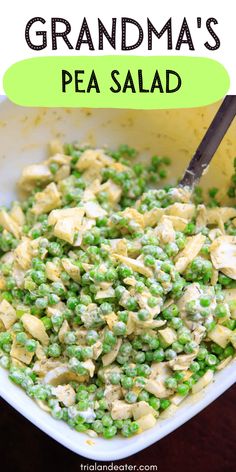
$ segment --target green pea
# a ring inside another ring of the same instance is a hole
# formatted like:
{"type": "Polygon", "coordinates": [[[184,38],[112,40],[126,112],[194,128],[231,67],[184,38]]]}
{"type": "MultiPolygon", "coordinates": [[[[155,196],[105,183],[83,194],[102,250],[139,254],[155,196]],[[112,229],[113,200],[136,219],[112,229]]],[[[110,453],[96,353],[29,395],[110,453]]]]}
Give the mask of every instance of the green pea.
{"type": "Polygon", "coordinates": [[[160,408],[163,410],[167,409],[169,407],[170,403],[171,402],[167,399],[160,399],[160,408]]]}
{"type": "Polygon", "coordinates": [[[209,307],[211,303],[211,300],[207,297],[202,297],[201,299],[200,297],[200,302],[201,306],[205,307],[209,307]]]}
{"type": "Polygon", "coordinates": [[[113,425],[113,420],[111,416],[112,415],[106,414],[105,414],[102,419],[102,423],[104,427],[109,427],[113,425]]]}
{"type": "Polygon", "coordinates": [[[101,420],[95,420],[92,424],[91,426],[94,431],[98,434],[99,434],[103,433],[104,427],[101,420]]]}
{"type": "Polygon", "coordinates": [[[16,341],[20,344],[25,345],[26,342],[28,338],[27,337],[26,333],[24,332],[20,332],[18,333],[17,333],[16,337],[16,341]]]}
{"type": "Polygon", "coordinates": [[[121,322],[123,321],[120,321],[116,322],[113,326],[113,333],[117,336],[124,336],[126,332],[126,327],[125,323],[121,322]]]}
{"type": "Polygon", "coordinates": [[[194,373],[199,371],[200,367],[199,363],[195,361],[193,361],[190,366],[190,370],[194,373]]]}
{"type": "Polygon", "coordinates": [[[91,346],[96,343],[99,338],[99,337],[98,333],[94,330],[91,330],[87,332],[86,337],[86,342],[87,342],[89,346],[91,346]]]}
{"type": "Polygon", "coordinates": [[[47,350],[48,356],[53,357],[55,358],[60,356],[61,354],[61,348],[58,343],[54,343],[50,345],[47,350]]]}
{"type": "Polygon", "coordinates": [[[122,385],[125,389],[129,389],[132,388],[134,383],[132,377],[124,376],[121,380],[122,385]]]}
{"type": "Polygon", "coordinates": [[[53,306],[59,303],[60,299],[56,294],[49,294],[48,297],[48,304],[51,306],[53,306]]]}
{"type": "Polygon", "coordinates": [[[213,366],[217,364],[218,362],[218,361],[217,357],[213,354],[209,354],[205,357],[205,361],[208,366],[213,366]]]}
{"type": "Polygon", "coordinates": [[[149,319],[150,318],[150,314],[149,314],[148,310],[144,309],[143,309],[139,310],[139,311],[137,315],[139,320],[141,321],[145,321],[149,319]]]}
{"type": "Polygon", "coordinates": [[[82,391],[78,391],[76,394],[76,401],[79,402],[85,400],[87,400],[89,395],[89,393],[85,390],[80,390],[82,391]]]}
{"type": "Polygon", "coordinates": [[[118,271],[119,277],[123,278],[121,279],[129,277],[133,275],[133,270],[129,267],[124,265],[120,265],[122,266],[119,266],[118,271]]]}
{"type": "Polygon", "coordinates": [[[227,316],[227,309],[225,305],[223,304],[218,304],[215,310],[215,316],[218,318],[225,318],[223,317],[227,316]]]}
{"type": "Polygon", "coordinates": [[[110,374],[109,377],[109,381],[110,381],[112,385],[117,385],[119,384],[121,379],[121,375],[117,372],[114,372],[110,374]]]}
{"type": "Polygon", "coordinates": [[[179,384],[177,388],[177,392],[179,395],[183,396],[187,395],[189,391],[189,386],[185,383],[181,383],[183,384],[179,384]]]}
{"type": "Polygon", "coordinates": [[[137,365],[137,372],[138,376],[142,376],[147,377],[150,375],[151,371],[151,369],[149,365],[145,364],[139,364],[141,365],[137,365]]]}
{"type": "Polygon", "coordinates": [[[161,347],[160,349],[155,350],[153,353],[153,361],[157,362],[161,362],[163,361],[165,356],[164,351],[161,347]]]}
{"type": "Polygon", "coordinates": [[[151,297],[149,298],[148,299],[148,304],[150,308],[153,308],[158,305],[159,301],[159,299],[155,297],[151,297]]]}
{"type": "Polygon", "coordinates": [[[156,410],[159,410],[161,404],[160,399],[153,396],[148,400],[149,405],[156,410]]]}
{"type": "Polygon", "coordinates": [[[162,315],[164,319],[169,320],[178,316],[179,312],[177,305],[173,304],[171,306],[167,308],[162,311],[162,315]]]}
{"type": "Polygon", "coordinates": [[[223,355],[225,359],[226,358],[230,356],[233,356],[235,352],[234,348],[232,348],[234,347],[230,345],[228,346],[224,349],[223,355]]]}
{"type": "Polygon", "coordinates": [[[70,310],[74,310],[75,309],[77,304],[78,304],[78,299],[75,297],[71,297],[69,298],[68,298],[67,302],[67,306],[70,310]]]}
{"type": "Polygon", "coordinates": [[[170,377],[166,379],[165,382],[166,387],[172,390],[175,390],[177,387],[177,382],[175,378],[174,377],[170,377]]]}
{"type": "Polygon", "coordinates": [[[48,306],[48,302],[47,298],[37,298],[35,302],[36,309],[37,307],[39,310],[43,310],[48,306]]]}
{"type": "Polygon", "coordinates": [[[104,438],[106,439],[110,439],[116,435],[117,433],[117,429],[115,425],[114,425],[104,428],[103,433],[104,438]]]}
{"type": "Polygon", "coordinates": [[[37,347],[38,344],[36,340],[32,339],[28,339],[25,344],[26,350],[29,352],[34,353],[36,351],[37,347]]]}
{"type": "Polygon", "coordinates": [[[132,345],[128,342],[124,342],[121,346],[120,349],[120,353],[125,356],[129,356],[131,353],[132,349],[132,345]]]}
{"type": "Polygon", "coordinates": [[[60,257],[62,254],[62,248],[60,244],[56,242],[50,242],[48,246],[48,250],[49,254],[55,257],[60,257]]]}
{"type": "Polygon", "coordinates": [[[51,329],[53,325],[51,319],[46,316],[45,316],[41,318],[41,320],[43,323],[46,330],[50,330],[51,329]]]}
{"type": "Polygon", "coordinates": [[[207,357],[206,356],[208,353],[207,349],[205,347],[201,347],[200,346],[199,351],[197,355],[197,359],[199,360],[203,360],[207,357]]]}
{"type": "Polygon", "coordinates": [[[126,402],[130,404],[135,403],[137,400],[137,396],[134,392],[130,391],[126,393],[125,398],[126,402]]]}
{"type": "Polygon", "coordinates": [[[44,272],[39,270],[35,270],[31,272],[31,276],[33,281],[38,285],[40,285],[46,282],[46,276],[44,272]]]}

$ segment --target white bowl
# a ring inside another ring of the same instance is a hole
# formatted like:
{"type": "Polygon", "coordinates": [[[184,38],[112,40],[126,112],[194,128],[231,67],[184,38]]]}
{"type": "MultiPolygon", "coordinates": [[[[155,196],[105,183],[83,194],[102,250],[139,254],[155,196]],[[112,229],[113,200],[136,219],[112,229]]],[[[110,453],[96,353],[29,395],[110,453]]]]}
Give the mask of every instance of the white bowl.
{"type": "MultiPolygon", "coordinates": [[[[56,137],[66,142],[77,140],[100,146],[106,145],[115,147],[123,142],[137,147],[146,156],[153,154],[168,155],[174,159],[172,168],[175,175],[179,175],[196,147],[217,106],[200,109],[164,111],[146,111],[55,109],[27,109],[15,106],[3,99],[0,108],[0,204],[6,204],[16,197],[15,184],[25,163],[37,162],[45,156],[48,142],[56,137]]],[[[195,415],[213,401],[234,383],[236,379],[235,360],[222,371],[217,374],[213,383],[195,397],[190,397],[181,404],[174,416],[159,420],[154,428],[130,439],[113,439],[109,441],[99,438],[92,439],[85,435],[72,430],[65,423],[55,420],[48,414],[43,411],[19,388],[8,380],[7,372],[0,368],[0,394],[11,405],[40,429],[66,447],[77,453],[94,460],[109,461],[125,458],[151,445],[177,428],[195,415]]],[[[218,185],[222,188],[226,185],[232,172],[232,162],[236,146],[236,131],[232,127],[216,156],[208,176],[211,185],[218,185]]]]}

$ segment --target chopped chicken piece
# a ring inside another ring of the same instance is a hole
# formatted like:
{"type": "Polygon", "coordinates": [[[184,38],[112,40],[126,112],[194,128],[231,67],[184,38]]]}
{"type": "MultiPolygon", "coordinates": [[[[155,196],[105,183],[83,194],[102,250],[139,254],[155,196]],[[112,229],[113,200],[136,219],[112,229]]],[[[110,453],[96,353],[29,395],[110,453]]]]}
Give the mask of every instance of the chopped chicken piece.
{"type": "Polygon", "coordinates": [[[107,385],[105,388],[104,392],[104,396],[106,400],[108,403],[109,407],[112,407],[113,402],[117,400],[120,400],[122,396],[122,391],[120,386],[118,385],[107,385]]]}
{"type": "Polygon", "coordinates": [[[104,316],[104,318],[110,330],[111,329],[112,331],[113,326],[118,320],[118,319],[117,315],[113,312],[109,313],[109,314],[104,316]]]}
{"type": "Polygon", "coordinates": [[[99,341],[96,341],[96,343],[94,343],[92,347],[93,351],[93,359],[96,360],[98,359],[101,354],[103,350],[103,346],[101,341],[97,340],[99,341]]]}
{"type": "Polygon", "coordinates": [[[50,171],[48,166],[46,164],[42,163],[43,164],[37,164],[28,166],[24,168],[19,182],[19,186],[22,191],[27,193],[32,191],[37,183],[39,182],[45,184],[49,183],[52,179],[52,175],[50,171]]]}
{"type": "Polygon", "coordinates": [[[236,217],[236,209],[232,207],[218,207],[216,208],[207,208],[207,223],[211,225],[216,225],[220,226],[221,221],[223,224],[225,223],[229,220],[236,217]]]}
{"type": "Polygon", "coordinates": [[[108,353],[102,356],[102,362],[104,366],[108,366],[109,365],[113,362],[114,362],[117,356],[122,342],[121,338],[118,338],[117,342],[116,343],[111,352],[108,353]]]}
{"type": "Polygon", "coordinates": [[[205,374],[193,385],[192,389],[192,393],[194,394],[199,392],[200,391],[209,384],[213,380],[214,374],[212,370],[207,370],[205,374]]]}
{"type": "Polygon", "coordinates": [[[189,202],[191,198],[192,192],[189,187],[182,187],[178,186],[180,187],[176,187],[169,190],[169,192],[176,202],[188,203],[189,202]]]}
{"type": "Polygon", "coordinates": [[[156,423],[156,419],[154,415],[150,413],[146,415],[141,417],[137,420],[137,422],[139,426],[139,433],[140,433],[151,428],[153,428],[156,423]]]}
{"type": "Polygon", "coordinates": [[[58,385],[57,387],[53,387],[52,391],[53,395],[55,395],[61,403],[62,403],[67,407],[69,407],[75,404],[76,397],[76,393],[74,389],[72,388],[70,384],[66,384],[68,385],[58,385]]]}
{"type": "Polygon", "coordinates": [[[194,338],[194,341],[198,343],[196,344],[200,344],[200,343],[204,337],[206,333],[206,328],[203,326],[200,325],[198,326],[194,329],[192,333],[194,338]]]}
{"type": "Polygon", "coordinates": [[[17,343],[16,338],[14,338],[11,349],[10,354],[11,357],[23,363],[24,364],[29,365],[33,359],[34,353],[30,352],[21,344],[17,343]]]}
{"type": "Polygon", "coordinates": [[[198,234],[187,238],[187,242],[183,250],[177,255],[176,260],[175,267],[178,272],[183,273],[191,261],[197,256],[201,249],[205,241],[206,237],[200,233],[198,234]]]}
{"type": "Polygon", "coordinates": [[[64,165],[63,165],[59,168],[54,177],[55,182],[59,183],[63,180],[70,176],[70,172],[71,170],[70,165],[66,164],[64,165]]]}
{"type": "Polygon", "coordinates": [[[173,216],[173,215],[171,216],[165,216],[165,219],[168,219],[172,224],[175,231],[183,231],[185,228],[188,222],[188,220],[184,218],[177,216],[173,216]]]}
{"type": "Polygon", "coordinates": [[[12,275],[15,281],[18,288],[23,288],[24,286],[24,284],[25,270],[22,269],[17,262],[15,262],[12,269],[12,275]]]}
{"type": "Polygon", "coordinates": [[[216,269],[220,269],[223,273],[234,280],[236,280],[236,237],[234,236],[224,235],[226,236],[221,236],[214,240],[210,247],[210,254],[213,265],[216,269]]]}
{"type": "Polygon", "coordinates": [[[190,220],[194,217],[196,209],[195,210],[195,205],[190,203],[175,203],[166,208],[166,213],[167,215],[176,216],[190,220]]]}
{"type": "Polygon", "coordinates": [[[62,364],[48,371],[44,377],[44,383],[49,384],[55,386],[67,384],[72,381],[82,382],[86,380],[88,376],[80,376],[73,372],[69,370],[68,366],[64,364],[65,365],[62,364]]]}
{"type": "Polygon", "coordinates": [[[61,261],[63,268],[70,276],[75,282],[79,283],[81,279],[80,270],[79,266],[78,266],[72,262],[69,258],[63,258],[61,261]]]}
{"type": "Polygon", "coordinates": [[[3,299],[0,303],[0,319],[2,322],[6,330],[7,330],[14,324],[17,319],[16,312],[14,308],[12,306],[7,300],[3,299]]]}
{"type": "Polygon", "coordinates": [[[202,295],[202,290],[200,287],[199,283],[195,283],[188,285],[184,290],[183,294],[179,299],[177,302],[177,305],[180,312],[182,314],[186,307],[186,304],[191,301],[194,300],[198,300],[202,295]]]}
{"type": "Polygon", "coordinates": [[[144,216],[134,208],[127,208],[119,214],[121,215],[121,216],[131,221],[135,221],[142,229],[144,226],[144,216]]]}
{"type": "Polygon", "coordinates": [[[124,256],[117,254],[113,254],[116,259],[132,268],[134,271],[139,273],[147,277],[152,277],[153,275],[153,273],[151,269],[147,267],[139,260],[134,259],[124,256]]]}
{"type": "Polygon", "coordinates": [[[50,214],[48,220],[48,225],[55,225],[54,229],[54,233],[56,237],[64,240],[70,244],[73,244],[76,233],[80,228],[82,223],[82,219],[84,215],[84,208],[74,207],[76,208],[70,208],[58,210],[53,210],[50,214]]]}
{"type": "Polygon", "coordinates": [[[223,290],[224,298],[227,303],[231,301],[235,301],[236,303],[236,288],[231,288],[229,289],[225,289],[223,290]]]}
{"type": "Polygon", "coordinates": [[[176,412],[178,408],[178,406],[172,403],[166,410],[162,411],[160,415],[160,419],[167,419],[171,417],[173,417],[173,416],[176,412]]]}
{"type": "Polygon", "coordinates": [[[68,218],[74,218],[80,224],[81,224],[82,218],[84,215],[84,208],[78,207],[74,207],[72,208],[66,208],[57,210],[53,210],[49,215],[48,220],[48,224],[53,226],[54,225],[60,220],[62,220],[68,218]]]}
{"type": "Polygon", "coordinates": [[[152,227],[156,225],[158,223],[165,212],[165,210],[161,208],[154,208],[154,209],[147,211],[143,216],[144,227],[152,227]]]}
{"type": "Polygon", "coordinates": [[[60,302],[56,304],[57,305],[47,307],[46,312],[47,310],[47,315],[50,317],[55,314],[62,314],[66,309],[66,305],[62,302],[60,302]]]}
{"type": "Polygon", "coordinates": [[[89,376],[92,378],[94,375],[95,370],[95,366],[94,362],[90,359],[87,360],[81,363],[82,367],[83,367],[89,372],[89,376]]]}
{"type": "Polygon", "coordinates": [[[10,233],[12,233],[15,238],[18,239],[19,239],[21,231],[20,232],[20,227],[12,217],[3,209],[1,209],[0,212],[0,224],[4,229],[10,233]]]}
{"type": "Polygon", "coordinates": [[[133,405],[131,404],[129,404],[122,400],[115,400],[113,403],[111,411],[111,415],[113,420],[120,420],[127,419],[132,417],[132,413],[133,405]]]}
{"type": "Polygon", "coordinates": [[[24,237],[16,248],[14,252],[15,258],[15,260],[18,264],[23,270],[27,270],[31,267],[32,257],[32,253],[31,242],[29,238],[24,237]]]}
{"type": "Polygon", "coordinates": [[[220,325],[216,325],[208,334],[208,338],[223,348],[225,348],[229,342],[231,338],[232,332],[230,329],[224,326],[220,325]]]}
{"type": "MultiPolygon", "coordinates": [[[[43,377],[50,371],[56,368],[57,367],[64,367],[64,366],[61,361],[56,360],[52,358],[47,358],[46,356],[42,359],[40,359],[34,363],[33,370],[39,377],[43,377]]],[[[39,346],[41,345],[39,344],[38,344],[39,346]]]]}
{"type": "Polygon", "coordinates": [[[171,221],[168,217],[164,216],[160,219],[160,220],[157,227],[156,228],[156,233],[157,235],[160,239],[161,243],[166,244],[175,241],[175,233],[172,222],[171,221]]]}
{"type": "Polygon", "coordinates": [[[166,398],[173,392],[165,387],[165,386],[162,378],[154,380],[155,379],[148,379],[144,387],[145,390],[154,395],[158,398],[166,398]]]}
{"type": "Polygon", "coordinates": [[[90,201],[83,204],[84,207],[86,215],[89,218],[99,218],[105,216],[107,212],[102,208],[100,204],[94,201],[90,201]]]}
{"type": "Polygon", "coordinates": [[[31,336],[39,341],[44,345],[48,345],[49,341],[49,338],[44,325],[42,321],[36,317],[32,315],[25,313],[21,318],[21,320],[26,331],[28,331],[31,336]]]}
{"type": "MultiPolygon", "coordinates": [[[[225,368],[229,363],[232,359],[232,356],[229,356],[226,358],[217,365],[216,370],[221,370],[225,368]]],[[[235,344],[236,346],[236,343],[235,344]]]]}
{"type": "Polygon", "coordinates": [[[17,202],[15,202],[12,207],[10,213],[9,213],[11,217],[16,223],[18,226],[22,227],[25,223],[25,216],[21,207],[19,203],[17,202]]]}
{"type": "Polygon", "coordinates": [[[177,335],[175,330],[171,328],[167,327],[166,328],[159,330],[158,333],[162,341],[165,345],[167,347],[177,340],[177,335]]]}
{"type": "Polygon", "coordinates": [[[148,414],[152,414],[154,417],[158,416],[158,412],[151,407],[146,401],[139,401],[133,405],[132,412],[133,416],[135,421],[140,418],[148,414]]]}
{"type": "Polygon", "coordinates": [[[207,224],[207,210],[205,206],[206,205],[201,204],[197,206],[197,210],[196,225],[196,232],[198,232],[202,230],[207,224]]]}
{"type": "Polygon", "coordinates": [[[114,298],[115,294],[115,291],[112,286],[110,286],[104,290],[100,290],[96,293],[95,298],[96,300],[105,299],[114,298]]]}
{"type": "Polygon", "coordinates": [[[46,263],[46,277],[50,280],[54,282],[56,282],[60,280],[61,273],[61,269],[59,263],[48,261],[46,263]]]}
{"type": "Polygon", "coordinates": [[[45,352],[43,348],[39,342],[38,341],[35,353],[36,356],[39,361],[45,360],[47,359],[46,356],[45,352]]]}
{"type": "Polygon", "coordinates": [[[65,334],[70,330],[70,327],[67,321],[68,320],[64,320],[62,324],[58,333],[58,338],[61,343],[64,343],[65,334]]]}
{"type": "Polygon", "coordinates": [[[109,202],[111,202],[111,204],[115,204],[119,202],[120,199],[122,194],[122,190],[120,186],[119,186],[111,180],[110,179],[104,183],[100,186],[99,191],[105,192],[107,193],[109,202]]]}
{"type": "Polygon", "coordinates": [[[102,150],[96,149],[95,150],[87,149],[81,155],[76,166],[78,170],[83,172],[83,177],[86,182],[90,182],[94,180],[100,176],[101,169],[107,166],[110,167],[113,163],[113,159],[105,154],[102,150]]]}
{"type": "Polygon", "coordinates": [[[44,213],[48,213],[57,208],[61,206],[61,201],[60,194],[55,183],[51,183],[41,192],[36,193],[35,198],[35,203],[32,208],[32,213],[36,215],[39,215],[44,213]]]}
{"type": "Polygon", "coordinates": [[[110,241],[111,249],[111,254],[115,253],[116,254],[120,255],[127,256],[127,244],[126,240],[122,239],[114,239],[110,241]]]}
{"type": "Polygon", "coordinates": [[[169,364],[174,371],[177,370],[187,370],[193,361],[197,354],[198,350],[191,354],[185,354],[177,356],[177,358],[170,361],[169,360],[169,364]]]}

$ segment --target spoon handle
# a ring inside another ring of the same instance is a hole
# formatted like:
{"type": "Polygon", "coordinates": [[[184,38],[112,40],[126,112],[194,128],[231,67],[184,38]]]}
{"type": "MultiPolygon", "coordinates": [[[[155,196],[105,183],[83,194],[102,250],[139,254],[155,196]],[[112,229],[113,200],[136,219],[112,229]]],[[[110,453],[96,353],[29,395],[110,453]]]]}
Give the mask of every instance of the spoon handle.
{"type": "Polygon", "coordinates": [[[236,95],[227,95],[221,105],[209,127],[189,164],[179,185],[184,186],[194,186],[198,181],[209,164],[212,158],[236,114],[236,95]]]}

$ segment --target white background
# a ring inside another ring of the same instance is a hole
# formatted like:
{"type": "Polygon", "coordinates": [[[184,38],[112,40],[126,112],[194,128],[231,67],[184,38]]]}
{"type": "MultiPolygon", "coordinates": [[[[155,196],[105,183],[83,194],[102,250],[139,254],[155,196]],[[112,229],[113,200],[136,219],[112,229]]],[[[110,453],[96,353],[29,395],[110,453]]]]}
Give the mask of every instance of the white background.
{"type": "MultiPolygon", "coordinates": [[[[121,53],[120,46],[121,38],[119,26],[117,30],[117,48],[115,52],[106,40],[103,41],[106,48],[103,52],[98,51],[97,18],[100,18],[109,31],[112,16],[119,19],[123,16],[131,17],[140,23],[144,31],[144,39],[142,44],[138,49],[121,54],[149,55],[189,55],[204,56],[217,60],[223,64],[230,75],[231,83],[229,93],[236,94],[236,56],[235,47],[236,43],[235,0],[161,0],[146,0],[141,2],[137,0],[85,0],[84,2],[76,0],[42,0],[34,2],[33,0],[3,0],[1,4],[0,29],[0,94],[4,94],[2,83],[3,76],[8,67],[19,60],[42,55],[77,55],[79,60],[79,55],[117,54],[121,53]],[[69,50],[62,39],[58,40],[59,51],[52,51],[50,36],[50,17],[63,17],[71,23],[72,29],[69,38],[74,47],[79,33],[83,18],[87,18],[95,48],[94,52],[89,50],[87,45],[83,45],[80,51],[69,50]],[[189,51],[188,45],[183,45],[180,51],[167,51],[166,44],[166,34],[160,39],[153,39],[153,51],[147,51],[146,17],[151,20],[156,29],[160,31],[168,19],[172,16],[173,32],[173,47],[176,44],[183,18],[187,19],[196,51],[189,51]],[[30,19],[37,16],[43,17],[46,21],[45,25],[40,24],[40,30],[48,31],[48,48],[41,51],[34,51],[29,48],[25,40],[25,26],[30,19]],[[205,28],[196,29],[197,17],[201,17],[204,24],[208,17],[215,17],[220,24],[213,26],[221,41],[221,47],[216,51],[210,51],[203,46],[205,41],[215,43],[205,28]]],[[[128,25],[130,42],[135,41],[137,37],[137,32],[133,25],[128,25]]],[[[216,78],[212,77],[212,82],[216,78]]]]}

